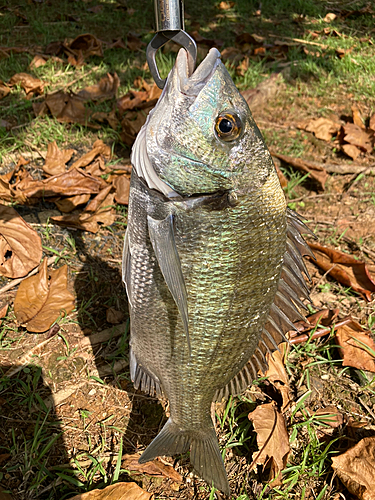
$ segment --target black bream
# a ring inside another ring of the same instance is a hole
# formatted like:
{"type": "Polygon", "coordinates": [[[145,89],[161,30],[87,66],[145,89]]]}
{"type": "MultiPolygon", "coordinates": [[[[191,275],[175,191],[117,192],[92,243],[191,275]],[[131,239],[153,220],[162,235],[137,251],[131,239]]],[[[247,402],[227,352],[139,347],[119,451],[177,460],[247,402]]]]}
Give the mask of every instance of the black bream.
{"type": "Polygon", "coordinates": [[[190,450],[190,460],[197,473],[209,483],[228,494],[230,490],[210,412],[212,401],[243,391],[266,365],[264,352],[275,349],[285,331],[293,328],[291,322],[302,317],[297,309],[309,295],[301,272],[305,270],[301,254],[310,252],[299,232],[305,227],[296,216],[289,212],[270,154],[243,98],[237,90],[216,49],[211,49],[207,57],[192,75],[188,75],[186,52],[182,48],[157,105],[139,134],[132,151],[133,172],[131,181],[128,224],[124,247],[123,273],[129,299],[131,324],[130,371],[135,387],[156,395],[163,393],[170,402],[170,419],[140,458],[140,462],[146,462],[160,455],[172,455],[190,450]]]}

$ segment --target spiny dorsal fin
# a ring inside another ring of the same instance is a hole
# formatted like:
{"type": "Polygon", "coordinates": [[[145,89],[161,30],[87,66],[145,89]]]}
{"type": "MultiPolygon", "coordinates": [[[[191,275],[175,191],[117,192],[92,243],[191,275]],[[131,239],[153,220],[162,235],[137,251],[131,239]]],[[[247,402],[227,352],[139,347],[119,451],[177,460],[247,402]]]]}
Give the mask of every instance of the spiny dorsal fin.
{"type": "Polygon", "coordinates": [[[161,271],[171,294],[179,310],[183,323],[190,355],[191,350],[189,333],[187,295],[186,288],[179,257],[175,242],[173,227],[173,215],[168,215],[164,220],[156,220],[149,216],[147,216],[150,239],[161,271]]]}

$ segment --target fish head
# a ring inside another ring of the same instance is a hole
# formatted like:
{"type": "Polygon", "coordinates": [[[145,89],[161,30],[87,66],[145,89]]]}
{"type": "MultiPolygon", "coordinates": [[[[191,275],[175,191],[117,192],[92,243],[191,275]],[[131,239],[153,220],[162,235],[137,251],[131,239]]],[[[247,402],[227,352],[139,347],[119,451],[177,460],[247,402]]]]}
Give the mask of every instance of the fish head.
{"type": "Polygon", "coordinates": [[[185,50],[181,49],[157,105],[149,115],[143,135],[145,144],[143,150],[149,164],[159,178],[175,192],[183,196],[224,191],[235,191],[237,196],[259,189],[275,171],[271,157],[246,102],[237,89],[230,75],[221,60],[219,51],[213,48],[194,72],[189,74],[187,55],[185,50]]]}

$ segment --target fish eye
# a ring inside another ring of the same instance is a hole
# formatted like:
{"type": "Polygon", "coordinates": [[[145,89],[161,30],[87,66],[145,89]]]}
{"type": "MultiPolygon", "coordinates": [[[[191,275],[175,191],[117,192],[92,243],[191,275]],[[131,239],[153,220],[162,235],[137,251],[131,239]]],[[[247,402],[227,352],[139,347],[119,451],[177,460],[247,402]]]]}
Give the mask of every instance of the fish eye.
{"type": "Polygon", "coordinates": [[[233,141],[238,138],[242,130],[242,124],[240,118],[235,113],[229,112],[224,112],[219,115],[216,119],[215,126],[215,132],[218,138],[223,141],[228,142],[233,141]]]}

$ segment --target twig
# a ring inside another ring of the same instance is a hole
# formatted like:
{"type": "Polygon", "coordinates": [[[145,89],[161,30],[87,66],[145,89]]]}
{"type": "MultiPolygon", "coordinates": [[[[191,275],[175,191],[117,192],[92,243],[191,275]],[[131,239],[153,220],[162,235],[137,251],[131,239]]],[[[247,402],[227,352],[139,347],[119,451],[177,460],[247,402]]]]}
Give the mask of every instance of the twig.
{"type": "Polygon", "coordinates": [[[63,90],[65,90],[79,81],[83,79],[89,75],[94,71],[100,68],[98,67],[94,67],[89,71],[83,75],[82,75],[76,79],[70,82],[63,87],[63,90]]]}
{"type": "Polygon", "coordinates": [[[317,42],[307,41],[302,39],[289,37],[285,36],[279,36],[274,34],[270,34],[267,36],[274,38],[280,38],[285,40],[292,41],[303,44],[316,46],[327,50],[328,46],[317,42]]]}
{"type": "Polygon", "coordinates": [[[343,193],[340,201],[342,202],[346,197],[351,189],[353,189],[358,183],[362,178],[364,176],[375,168],[375,164],[374,164],[364,169],[364,171],[358,174],[357,173],[351,178],[347,184],[347,187],[344,193],[343,193]]]}
{"type": "Polygon", "coordinates": [[[46,158],[46,154],[42,153],[41,152],[39,149],[26,139],[24,139],[24,144],[28,146],[39,154],[39,155],[44,161],[46,158]]]}
{"type": "Polygon", "coordinates": [[[323,328],[318,330],[311,335],[305,334],[300,335],[289,340],[290,345],[291,344],[299,344],[305,342],[309,340],[313,340],[317,338],[319,338],[328,334],[332,331],[333,328],[334,332],[336,329],[349,323],[352,319],[351,317],[347,317],[342,320],[331,327],[323,328]]]}
{"type": "MultiPolygon", "coordinates": [[[[39,266],[38,266],[33,270],[26,276],[25,277],[16,279],[6,285],[2,288],[0,290],[0,295],[8,291],[16,286],[24,280],[34,275],[38,272],[39,268],[39,266]]],[[[52,256],[54,257],[49,257],[47,261],[47,266],[49,266],[55,261],[56,257],[57,256],[52,256]]]]}

